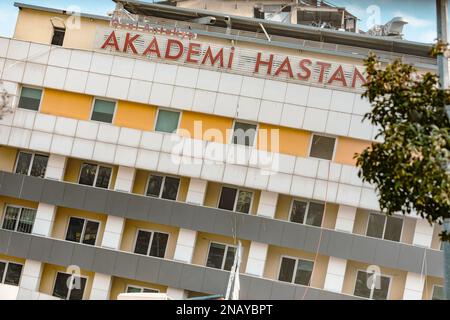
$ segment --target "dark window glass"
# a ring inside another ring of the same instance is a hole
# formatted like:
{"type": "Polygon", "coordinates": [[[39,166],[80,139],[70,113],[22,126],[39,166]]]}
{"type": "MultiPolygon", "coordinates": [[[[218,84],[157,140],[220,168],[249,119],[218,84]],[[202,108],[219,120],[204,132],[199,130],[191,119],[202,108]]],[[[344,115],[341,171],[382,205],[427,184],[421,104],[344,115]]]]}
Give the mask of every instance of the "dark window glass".
{"type": "Polygon", "coordinates": [[[138,293],[142,292],[142,288],[132,287],[134,286],[128,286],[127,289],[127,293],[138,293]]]}
{"type": "Polygon", "coordinates": [[[20,152],[18,158],[15,173],[28,175],[29,168],[31,163],[32,155],[33,154],[22,152],[20,152]]]}
{"type": "Polygon", "coordinates": [[[308,212],[306,220],[306,224],[320,227],[322,223],[322,221],[324,210],[324,204],[311,202],[309,204],[308,212]]]}
{"type": "Polygon", "coordinates": [[[376,287],[374,288],[372,298],[375,300],[386,300],[387,298],[389,287],[390,280],[388,277],[380,276],[381,277],[377,280],[379,283],[379,288],[376,287]]]}
{"type": "Polygon", "coordinates": [[[161,176],[151,175],[148,182],[147,192],[147,196],[159,197],[162,185],[163,179],[163,177],[161,176]]]}
{"type": "Polygon", "coordinates": [[[52,295],[59,298],[63,299],[67,299],[69,292],[69,285],[68,280],[71,275],[64,273],[57,273],[57,275],[52,295]]]}
{"type": "Polygon", "coordinates": [[[20,217],[19,222],[17,226],[17,231],[20,232],[27,233],[31,233],[34,223],[36,214],[36,210],[32,209],[22,208],[20,217]]]}
{"type": "Polygon", "coordinates": [[[21,91],[21,95],[19,101],[18,108],[26,109],[36,111],[38,111],[40,104],[42,94],[42,90],[38,89],[23,87],[21,91]]]}
{"type": "Polygon", "coordinates": [[[86,280],[87,279],[74,276],[72,284],[73,282],[72,288],[70,294],[69,300],[82,300],[84,291],[86,284],[86,280]]]}
{"type": "Polygon", "coordinates": [[[83,243],[86,244],[91,245],[95,245],[97,235],[99,227],[99,223],[94,221],[88,221],[90,220],[86,221],[84,234],[83,239],[83,243]]]}
{"type": "Polygon", "coordinates": [[[211,243],[209,250],[206,267],[210,267],[220,269],[222,268],[222,264],[225,253],[225,245],[215,243],[211,243]]]}
{"type": "Polygon", "coordinates": [[[155,131],[163,132],[168,133],[172,133],[176,131],[178,127],[179,118],[180,114],[179,112],[170,111],[166,110],[159,110],[155,127],[155,131]]]}
{"type": "Polygon", "coordinates": [[[54,28],[54,31],[51,43],[53,45],[62,46],[63,44],[64,39],[65,35],[65,29],[63,28],[54,28]]]}
{"type": "Polygon", "coordinates": [[[366,235],[370,237],[382,238],[383,236],[384,227],[386,218],[384,215],[378,214],[370,214],[369,219],[367,231],[366,235]]]}
{"type": "Polygon", "coordinates": [[[247,213],[249,213],[251,204],[252,196],[253,193],[252,192],[240,190],[239,192],[237,201],[236,206],[236,212],[247,213]]]}
{"type": "Polygon", "coordinates": [[[312,144],[310,152],[310,157],[320,158],[321,159],[332,160],[334,149],[335,142],[335,138],[326,137],[324,136],[314,135],[312,140],[312,144]]]}
{"type": "Polygon", "coordinates": [[[177,195],[180,182],[180,178],[166,177],[164,183],[163,191],[161,197],[165,199],[174,200],[176,200],[177,195]]]}
{"type": "Polygon", "coordinates": [[[386,226],[384,235],[384,239],[394,241],[400,241],[401,233],[402,231],[403,219],[398,217],[388,216],[386,222],[386,226]]]}
{"type": "Polygon", "coordinates": [[[306,213],[307,204],[306,202],[294,200],[293,202],[290,219],[291,222],[302,223],[304,222],[305,213],[306,213]]]}
{"type": "Polygon", "coordinates": [[[288,282],[292,282],[294,271],[296,261],[293,259],[283,257],[282,259],[278,280],[281,281],[288,282]]]}
{"type": "Polygon", "coordinates": [[[7,269],[4,282],[5,284],[18,286],[19,285],[22,269],[22,265],[10,262],[7,269]]]}
{"type": "Polygon", "coordinates": [[[146,293],[159,293],[159,291],[154,289],[151,289],[143,288],[143,292],[146,293]]]}
{"type": "Polygon", "coordinates": [[[98,173],[96,181],[96,187],[103,188],[107,189],[109,187],[109,183],[112,171],[112,168],[99,166],[98,173]]]}
{"type": "Polygon", "coordinates": [[[16,226],[19,216],[20,212],[20,208],[15,207],[7,206],[4,217],[3,222],[2,228],[8,230],[15,230],[16,226]]]}
{"type": "Polygon", "coordinates": [[[39,177],[44,178],[48,161],[48,156],[40,155],[36,154],[34,157],[33,162],[31,169],[30,175],[35,177],[39,177]]]}
{"type": "MultiPolygon", "coordinates": [[[[445,300],[444,288],[442,286],[438,286],[436,285],[434,286],[433,287],[432,300],[445,300]]],[[[1,270],[0,271],[0,276],[1,274],[1,270]]],[[[1,265],[0,267],[1,268],[1,265]]]]}
{"type": "Polygon", "coordinates": [[[228,248],[225,260],[224,269],[225,270],[230,271],[234,263],[235,256],[236,252],[236,248],[234,247],[228,247],[228,248]]]}
{"type": "Polygon", "coordinates": [[[313,269],[313,262],[311,261],[299,260],[297,265],[297,269],[295,278],[294,282],[303,285],[308,286],[310,281],[313,269]]]}
{"type": "Polygon", "coordinates": [[[147,255],[150,241],[152,233],[150,232],[143,231],[139,230],[138,233],[136,241],[134,253],[142,254],[147,255]]]}
{"type": "Polygon", "coordinates": [[[357,276],[354,293],[355,296],[365,297],[366,298],[370,298],[371,292],[371,283],[368,283],[368,275],[367,273],[362,271],[358,271],[357,276]]]}
{"type": "Polygon", "coordinates": [[[232,140],[233,144],[238,144],[248,146],[253,146],[256,134],[256,125],[238,122],[235,122],[232,140]]]}
{"type": "Polygon", "coordinates": [[[6,263],[0,261],[0,283],[2,283],[5,270],[6,266],[6,263]]]}
{"type": "Polygon", "coordinates": [[[221,197],[220,198],[218,207],[222,209],[233,211],[234,209],[234,205],[236,197],[237,191],[235,188],[222,187],[221,197]]]}
{"type": "Polygon", "coordinates": [[[94,106],[92,114],[91,119],[92,120],[109,123],[112,123],[116,103],[111,101],[107,101],[98,99],[95,99],[94,106]]]}
{"type": "Polygon", "coordinates": [[[69,221],[69,224],[66,235],[66,240],[76,242],[80,242],[83,230],[85,220],[80,218],[71,217],[69,221]]]}
{"type": "Polygon", "coordinates": [[[92,186],[94,185],[95,178],[97,167],[97,165],[90,164],[86,163],[84,163],[81,168],[81,172],[79,180],[79,184],[87,185],[92,186]]]}
{"type": "Polygon", "coordinates": [[[156,232],[154,232],[152,243],[150,251],[150,256],[153,256],[157,257],[164,258],[165,254],[165,252],[168,240],[168,234],[156,232]]]}

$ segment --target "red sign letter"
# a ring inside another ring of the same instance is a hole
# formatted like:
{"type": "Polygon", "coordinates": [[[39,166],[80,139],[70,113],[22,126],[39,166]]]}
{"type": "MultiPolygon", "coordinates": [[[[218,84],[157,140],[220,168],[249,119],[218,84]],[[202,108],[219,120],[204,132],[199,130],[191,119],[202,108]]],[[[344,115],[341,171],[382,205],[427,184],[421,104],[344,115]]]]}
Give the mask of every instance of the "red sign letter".
{"type": "Polygon", "coordinates": [[[318,81],[319,83],[323,83],[324,75],[325,71],[331,66],[331,64],[319,61],[318,61],[315,63],[321,67],[320,72],[319,78],[318,81]]]}
{"type": "Polygon", "coordinates": [[[137,51],[135,47],[133,42],[141,36],[138,34],[132,37],[130,37],[130,33],[127,33],[126,36],[123,52],[128,52],[128,48],[130,48],[133,53],[136,54],[137,54],[137,51]]]}
{"type": "Polygon", "coordinates": [[[173,39],[169,39],[167,42],[166,52],[165,53],[165,57],[166,59],[177,60],[183,55],[184,49],[183,44],[181,41],[173,39]],[[175,55],[171,54],[172,45],[174,45],[178,47],[178,51],[175,55]]]}
{"type": "Polygon", "coordinates": [[[347,86],[347,82],[346,81],[345,76],[342,65],[338,65],[340,66],[338,67],[330,78],[328,82],[328,84],[332,84],[333,81],[341,81],[343,86],[345,87],[347,86]]]}
{"type": "Polygon", "coordinates": [[[310,66],[312,65],[312,61],[309,59],[302,59],[301,61],[300,59],[299,65],[302,70],[306,74],[297,73],[297,77],[301,80],[305,80],[305,81],[309,80],[309,79],[311,75],[311,71],[307,66],[307,65],[310,66]]]}
{"type": "Polygon", "coordinates": [[[259,73],[259,69],[260,65],[267,65],[267,74],[270,75],[271,75],[273,60],[274,57],[272,53],[268,61],[262,61],[261,58],[262,55],[261,52],[258,52],[257,59],[255,67],[255,73],[259,73]]]}
{"type": "Polygon", "coordinates": [[[214,58],[210,47],[209,46],[204,57],[201,64],[205,64],[206,61],[209,57],[210,63],[211,61],[211,66],[214,66],[218,59],[219,61],[220,59],[220,67],[224,68],[223,67],[224,65],[223,52],[223,48],[221,48],[214,58]]]}
{"type": "Polygon", "coordinates": [[[279,67],[275,73],[275,76],[278,76],[280,73],[285,72],[292,78],[293,78],[293,74],[289,58],[287,56],[285,59],[279,67]]]}
{"type": "Polygon", "coordinates": [[[366,83],[366,79],[364,77],[356,67],[355,66],[354,70],[352,82],[352,88],[355,88],[357,79],[358,77],[361,81],[363,85],[364,84],[366,83]]]}
{"type": "Polygon", "coordinates": [[[156,53],[157,57],[160,58],[161,58],[161,54],[160,52],[158,43],[156,38],[154,37],[151,42],[143,53],[144,56],[149,55],[152,53],[156,53]]]}
{"type": "Polygon", "coordinates": [[[192,58],[192,55],[199,55],[200,53],[200,49],[201,45],[197,43],[190,43],[188,49],[186,60],[186,62],[193,63],[198,63],[198,60],[192,58]]]}
{"type": "Polygon", "coordinates": [[[112,31],[112,32],[108,37],[104,44],[101,47],[101,49],[105,49],[110,46],[114,48],[116,49],[114,50],[120,51],[119,47],[115,33],[115,31],[112,31]]]}

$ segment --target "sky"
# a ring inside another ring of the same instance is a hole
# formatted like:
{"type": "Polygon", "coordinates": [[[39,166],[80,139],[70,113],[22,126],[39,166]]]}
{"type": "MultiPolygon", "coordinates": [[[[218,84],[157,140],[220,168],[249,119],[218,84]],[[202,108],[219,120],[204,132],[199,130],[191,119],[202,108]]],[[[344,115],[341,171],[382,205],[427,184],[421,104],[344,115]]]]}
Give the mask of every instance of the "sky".
{"type": "MultiPolygon", "coordinates": [[[[412,41],[429,43],[433,42],[436,37],[436,24],[435,1],[431,0],[326,0],[329,2],[339,6],[344,6],[349,11],[360,19],[358,25],[361,30],[366,30],[375,23],[382,24],[397,16],[401,16],[409,22],[404,28],[404,39],[412,41]]],[[[114,9],[114,2],[109,0],[20,0],[24,3],[73,11],[77,6],[81,12],[102,15],[114,9]]],[[[0,36],[11,37],[13,33],[18,10],[14,5],[14,0],[0,0],[0,36]]],[[[153,2],[153,0],[147,0],[147,2],[153,2]]]]}

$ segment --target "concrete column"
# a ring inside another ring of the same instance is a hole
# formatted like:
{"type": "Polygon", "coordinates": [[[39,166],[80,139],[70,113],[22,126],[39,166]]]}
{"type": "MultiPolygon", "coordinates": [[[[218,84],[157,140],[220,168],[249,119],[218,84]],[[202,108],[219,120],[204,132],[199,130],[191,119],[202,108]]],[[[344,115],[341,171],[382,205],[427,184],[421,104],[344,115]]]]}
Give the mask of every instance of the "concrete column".
{"type": "Polygon", "coordinates": [[[334,257],[330,256],[324,285],[324,289],[335,292],[342,292],[345,275],[347,260],[334,257]]]}
{"type": "Polygon", "coordinates": [[[403,298],[403,300],[420,300],[422,299],[425,281],[425,276],[423,276],[419,274],[411,272],[408,272],[407,274],[404,293],[403,298]]]}
{"type": "Polygon", "coordinates": [[[39,203],[37,208],[35,220],[33,225],[32,234],[48,237],[50,237],[52,232],[53,223],[55,219],[56,210],[56,206],[43,203],[39,203]]]}
{"type": "MultiPolygon", "coordinates": [[[[174,256],[174,260],[191,264],[195,248],[197,236],[197,231],[181,228],[178,235],[174,256]]],[[[203,205],[207,187],[207,181],[205,180],[191,178],[190,181],[187,195],[186,202],[197,205],[203,205]]],[[[186,298],[186,294],[185,290],[177,288],[169,288],[167,290],[167,294],[174,299],[182,299],[186,298]]]]}
{"type": "Polygon", "coordinates": [[[121,166],[119,166],[119,167],[115,183],[114,190],[119,191],[126,192],[130,193],[132,190],[134,182],[135,174],[136,170],[133,168],[121,166]]]}
{"type": "Polygon", "coordinates": [[[39,291],[40,282],[43,269],[43,262],[27,259],[23,267],[20,282],[19,287],[30,291],[31,292],[35,292],[39,291]]]}
{"type": "Polygon", "coordinates": [[[335,229],[341,231],[352,233],[355,219],[356,215],[356,212],[357,208],[343,205],[340,205],[338,211],[335,229]]]}
{"type": "Polygon", "coordinates": [[[434,230],[433,226],[430,225],[427,220],[421,218],[417,218],[419,219],[416,219],[416,223],[413,240],[413,245],[430,248],[431,246],[433,235],[434,230]]]}
{"type": "Polygon", "coordinates": [[[95,274],[90,295],[90,300],[108,300],[110,297],[110,293],[112,281],[112,276],[100,273],[95,273],[95,274]]]}
{"type": "Polygon", "coordinates": [[[275,215],[278,198],[278,193],[271,192],[267,191],[261,191],[261,193],[258,208],[257,215],[266,217],[270,218],[274,218],[275,215]]]}
{"type": "Polygon", "coordinates": [[[46,170],[45,174],[45,178],[48,179],[63,181],[64,177],[67,160],[67,157],[53,154],[50,154],[48,161],[46,170]]]}

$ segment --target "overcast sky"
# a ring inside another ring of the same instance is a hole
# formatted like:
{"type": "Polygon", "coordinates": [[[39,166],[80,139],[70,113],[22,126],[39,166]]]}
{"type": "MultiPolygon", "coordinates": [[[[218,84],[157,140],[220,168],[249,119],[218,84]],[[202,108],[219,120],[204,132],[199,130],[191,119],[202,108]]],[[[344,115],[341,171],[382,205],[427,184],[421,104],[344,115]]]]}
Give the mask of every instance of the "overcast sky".
{"type": "MultiPolygon", "coordinates": [[[[394,17],[399,16],[406,18],[409,24],[405,26],[404,31],[406,40],[431,43],[436,37],[436,24],[435,1],[431,0],[326,0],[338,6],[345,6],[349,11],[360,19],[358,26],[362,30],[366,30],[374,23],[379,23],[383,24],[394,17]]],[[[74,6],[80,8],[81,12],[103,15],[114,9],[114,3],[110,0],[23,0],[20,2],[61,9],[65,9],[69,8],[73,11],[74,6]]],[[[13,33],[18,10],[14,5],[14,0],[0,0],[0,36],[4,36],[11,37],[13,33]]],[[[147,0],[147,2],[154,2],[151,0],[147,0]]]]}

